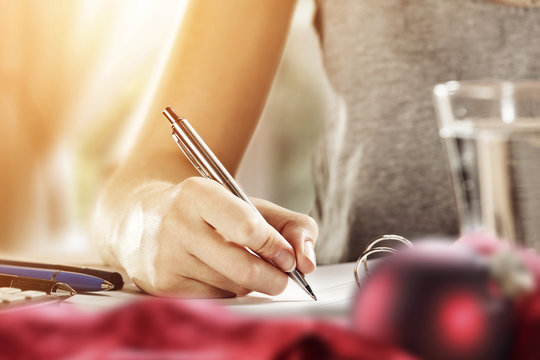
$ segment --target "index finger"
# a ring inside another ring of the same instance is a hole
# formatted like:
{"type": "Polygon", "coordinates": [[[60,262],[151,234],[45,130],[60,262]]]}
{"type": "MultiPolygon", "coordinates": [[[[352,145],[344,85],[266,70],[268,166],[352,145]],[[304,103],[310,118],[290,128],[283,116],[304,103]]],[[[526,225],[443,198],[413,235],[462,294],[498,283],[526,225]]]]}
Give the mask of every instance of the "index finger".
{"type": "Polygon", "coordinates": [[[260,213],[251,208],[249,204],[232,194],[217,182],[206,179],[199,179],[196,190],[193,195],[197,198],[193,202],[196,210],[203,220],[213,227],[227,240],[250,249],[266,260],[272,263],[285,272],[289,272],[296,268],[296,262],[293,248],[283,237],[280,233],[267,223],[260,213]]]}

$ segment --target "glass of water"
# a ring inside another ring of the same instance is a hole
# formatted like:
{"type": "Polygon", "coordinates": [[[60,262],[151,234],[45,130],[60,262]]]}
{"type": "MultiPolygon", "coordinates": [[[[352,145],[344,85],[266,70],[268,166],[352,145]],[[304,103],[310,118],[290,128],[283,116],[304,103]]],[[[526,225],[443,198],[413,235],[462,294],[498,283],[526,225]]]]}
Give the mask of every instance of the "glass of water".
{"type": "Polygon", "coordinates": [[[540,250],[540,82],[529,81],[509,82],[458,82],[454,81],[437,85],[434,89],[434,100],[440,124],[440,135],[446,144],[460,222],[460,229],[462,234],[475,231],[488,232],[512,243],[540,250]]]}

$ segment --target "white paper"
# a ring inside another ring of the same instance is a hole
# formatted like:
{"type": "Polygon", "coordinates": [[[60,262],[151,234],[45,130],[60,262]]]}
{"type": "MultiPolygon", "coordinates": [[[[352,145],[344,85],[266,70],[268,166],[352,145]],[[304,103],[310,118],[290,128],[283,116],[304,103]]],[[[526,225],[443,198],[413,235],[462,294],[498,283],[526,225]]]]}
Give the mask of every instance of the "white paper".
{"type": "Polygon", "coordinates": [[[229,299],[223,299],[218,301],[234,310],[241,313],[272,316],[299,315],[312,315],[324,317],[343,317],[349,314],[353,298],[358,288],[353,275],[354,263],[346,263],[331,265],[319,266],[314,273],[305,277],[318,299],[316,302],[295,283],[290,279],[286,290],[278,296],[271,296],[260,293],[252,293],[246,296],[229,299]]]}

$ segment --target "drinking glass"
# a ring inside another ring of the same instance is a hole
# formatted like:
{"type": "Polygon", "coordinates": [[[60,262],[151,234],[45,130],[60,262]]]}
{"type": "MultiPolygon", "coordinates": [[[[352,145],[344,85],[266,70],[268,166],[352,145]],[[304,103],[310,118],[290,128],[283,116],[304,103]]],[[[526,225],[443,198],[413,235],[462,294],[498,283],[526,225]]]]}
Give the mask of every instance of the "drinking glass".
{"type": "Polygon", "coordinates": [[[437,85],[434,89],[434,101],[440,125],[440,135],[446,145],[456,201],[458,209],[461,233],[476,232],[488,232],[511,243],[534,248],[540,252],[540,82],[530,81],[467,81],[461,82],[453,81],[437,85]]]}

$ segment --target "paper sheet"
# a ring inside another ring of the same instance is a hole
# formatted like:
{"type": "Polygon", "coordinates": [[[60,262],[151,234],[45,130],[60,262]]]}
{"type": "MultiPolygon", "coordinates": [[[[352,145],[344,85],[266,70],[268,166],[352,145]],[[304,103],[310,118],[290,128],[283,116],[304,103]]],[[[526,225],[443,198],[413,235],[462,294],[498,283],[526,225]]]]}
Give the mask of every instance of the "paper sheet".
{"type": "Polygon", "coordinates": [[[226,305],[233,310],[241,313],[274,316],[297,315],[311,315],[323,317],[344,317],[348,315],[351,307],[351,303],[357,288],[353,273],[354,263],[319,266],[314,273],[305,277],[318,299],[317,301],[312,300],[298,285],[291,280],[283,293],[277,296],[270,296],[260,293],[252,293],[246,296],[230,299],[223,299],[219,302],[226,305]]]}

